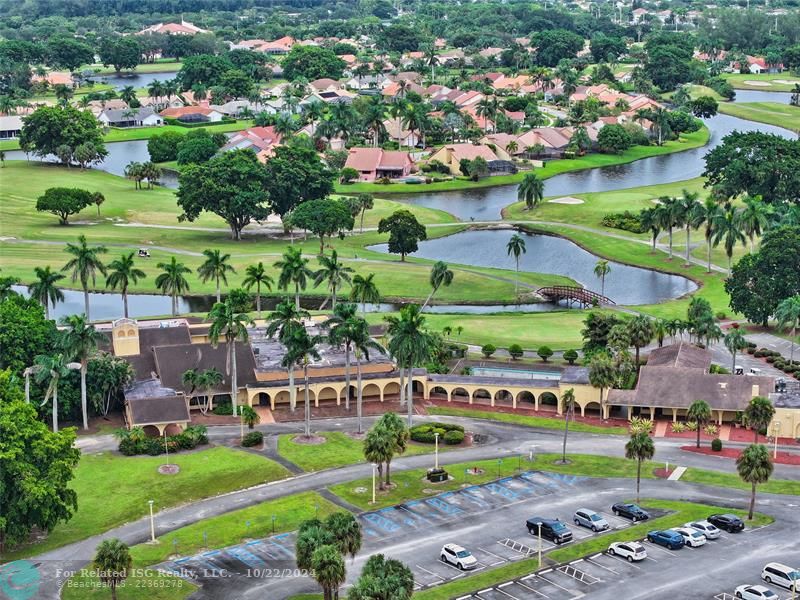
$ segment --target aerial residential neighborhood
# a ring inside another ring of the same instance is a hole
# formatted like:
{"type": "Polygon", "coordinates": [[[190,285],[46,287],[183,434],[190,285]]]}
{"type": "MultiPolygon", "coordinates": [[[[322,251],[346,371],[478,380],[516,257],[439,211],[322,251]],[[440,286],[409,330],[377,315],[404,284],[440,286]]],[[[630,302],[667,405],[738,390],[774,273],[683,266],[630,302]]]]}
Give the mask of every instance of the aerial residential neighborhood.
{"type": "Polygon", "coordinates": [[[229,600],[615,600],[619,599],[790,600],[800,596],[800,10],[791,2],[598,1],[286,2],[271,0],[92,2],[85,0],[0,0],[0,600],[229,600]]]}

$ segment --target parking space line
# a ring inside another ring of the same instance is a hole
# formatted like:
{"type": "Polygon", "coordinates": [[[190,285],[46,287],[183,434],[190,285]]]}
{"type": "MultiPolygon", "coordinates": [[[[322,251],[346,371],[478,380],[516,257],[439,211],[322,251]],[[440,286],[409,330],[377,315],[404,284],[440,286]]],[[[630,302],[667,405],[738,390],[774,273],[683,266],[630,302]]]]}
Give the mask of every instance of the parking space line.
{"type": "Polygon", "coordinates": [[[446,561],[444,561],[440,560],[440,564],[454,570],[458,572],[463,576],[464,572],[456,566],[446,561]]]}
{"type": "Polygon", "coordinates": [[[501,560],[498,561],[493,563],[490,563],[490,566],[494,566],[508,561],[503,557],[489,551],[481,547],[478,547],[478,551],[479,550],[497,558],[501,560]]]}
{"type": "MultiPolygon", "coordinates": [[[[499,592],[505,595],[514,600],[520,600],[508,592],[507,592],[502,589],[501,589],[501,585],[494,589],[499,592]]],[[[514,582],[508,582],[509,584],[514,582]]]]}
{"type": "Polygon", "coordinates": [[[571,590],[562,586],[548,578],[541,576],[545,573],[549,573],[553,571],[550,569],[539,574],[539,577],[545,581],[559,588],[568,593],[572,596],[574,595],[574,590],[571,590]]]}
{"type": "MultiPolygon", "coordinates": [[[[517,584],[518,585],[545,598],[550,598],[547,595],[529,586],[522,583],[522,580],[516,582],[517,584]]],[[[532,575],[525,579],[535,578],[535,575],[532,575]]]]}
{"type": "MultiPolygon", "coordinates": [[[[642,568],[638,566],[633,563],[633,562],[611,554],[604,555],[610,558],[623,563],[639,570],[642,568]]],[[[594,560],[590,561],[600,566],[603,566],[598,563],[594,560]]]]}
{"type": "Polygon", "coordinates": [[[441,580],[442,581],[446,581],[446,578],[443,577],[417,564],[415,566],[422,571],[423,571],[441,580]]]}
{"type": "Polygon", "coordinates": [[[591,558],[587,558],[586,561],[587,562],[612,573],[619,574],[619,572],[615,570],[605,566],[597,562],[591,558]]]}
{"type": "Polygon", "coordinates": [[[660,551],[664,552],[669,555],[674,557],[678,556],[676,554],[669,550],[657,544],[648,541],[649,546],[660,551]]]}

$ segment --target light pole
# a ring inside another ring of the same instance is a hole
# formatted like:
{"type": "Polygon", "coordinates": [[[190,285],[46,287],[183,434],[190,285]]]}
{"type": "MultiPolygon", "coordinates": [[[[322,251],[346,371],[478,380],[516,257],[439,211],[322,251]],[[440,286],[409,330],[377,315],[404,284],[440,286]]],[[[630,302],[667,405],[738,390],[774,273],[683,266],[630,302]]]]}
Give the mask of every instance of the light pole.
{"type": "Polygon", "coordinates": [[[148,500],[150,516],[151,542],[156,542],[155,534],[154,519],[154,515],[153,510],[154,500],[148,500]]]}
{"type": "Polygon", "coordinates": [[[372,463],[372,504],[376,504],[376,470],[377,466],[376,463],[372,463]]]}
{"type": "Polygon", "coordinates": [[[272,534],[274,537],[275,533],[275,524],[277,517],[277,515],[273,514],[271,518],[272,520],[272,534]]]}
{"type": "Polygon", "coordinates": [[[439,470],[438,469],[439,465],[438,464],[438,444],[439,434],[440,433],[436,432],[434,433],[435,439],[435,469],[439,470]]]}
{"type": "Polygon", "coordinates": [[[773,423],[774,450],[773,451],[773,460],[777,459],[777,451],[778,439],[781,428],[781,424],[778,420],[773,423]]]}
{"type": "Polygon", "coordinates": [[[239,407],[240,425],[240,442],[242,442],[244,437],[244,424],[243,420],[242,407],[239,407]]]}
{"type": "Polygon", "coordinates": [[[540,521],[538,524],[538,568],[541,569],[542,565],[542,542],[541,527],[542,525],[540,521]]]}

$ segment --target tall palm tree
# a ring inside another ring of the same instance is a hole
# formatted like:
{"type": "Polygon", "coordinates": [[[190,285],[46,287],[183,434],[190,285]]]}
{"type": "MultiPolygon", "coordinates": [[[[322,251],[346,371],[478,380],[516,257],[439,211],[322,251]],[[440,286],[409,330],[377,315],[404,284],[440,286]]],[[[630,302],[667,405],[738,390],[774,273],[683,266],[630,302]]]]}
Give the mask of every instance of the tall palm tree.
{"type": "Polygon", "coordinates": [[[369,360],[369,351],[374,350],[379,352],[383,352],[383,348],[371,338],[369,331],[369,326],[366,320],[359,317],[355,316],[350,319],[349,329],[356,361],[357,385],[357,411],[358,433],[362,433],[362,382],[361,359],[369,360]]]}
{"type": "Polygon", "coordinates": [[[103,335],[96,330],[94,326],[89,324],[83,315],[71,315],[62,319],[61,323],[65,328],[61,341],[65,354],[77,360],[80,364],[81,394],[81,405],[84,430],[88,429],[87,394],[86,378],[89,358],[96,353],[98,345],[104,340],[103,335]]]}
{"type": "Polygon", "coordinates": [[[356,314],[357,308],[355,304],[349,303],[345,303],[337,305],[333,310],[333,315],[323,324],[328,332],[328,341],[335,346],[342,346],[345,354],[345,410],[349,411],[351,374],[350,369],[350,359],[352,347],[352,341],[351,320],[356,314]]]}
{"type": "Polygon", "coordinates": [[[519,259],[521,255],[526,253],[526,244],[524,238],[517,233],[514,233],[509,240],[506,247],[508,256],[513,256],[515,260],[515,269],[517,275],[515,279],[515,297],[518,298],[519,270],[519,259]]]}
{"type": "Polygon", "coordinates": [[[746,331],[738,326],[738,324],[734,324],[732,328],[724,338],[724,344],[732,356],[731,373],[735,373],[736,359],[736,352],[747,348],[747,342],[745,338],[746,331]]]}
{"type": "Polygon", "coordinates": [[[654,336],[654,322],[650,317],[640,314],[627,322],[626,327],[628,337],[631,345],[633,345],[635,350],[635,364],[638,373],[640,361],[640,350],[651,342],[654,336]]]}
{"type": "Polygon", "coordinates": [[[743,201],[744,206],[739,215],[739,220],[740,226],[743,232],[750,240],[750,252],[753,253],[755,249],[755,237],[761,235],[763,231],[768,227],[770,211],[768,204],[764,203],[760,196],[746,196],[743,201]]]}
{"type": "Polygon", "coordinates": [[[374,273],[370,273],[366,277],[356,274],[352,279],[350,295],[350,300],[361,303],[362,307],[362,314],[366,315],[366,303],[377,304],[380,302],[380,293],[374,281],[374,273]]]}
{"type": "Polygon", "coordinates": [[[374,205],[374,198],[372,194],[363,193],[359,194],[357,198],[360,209],[360,233],[363,233],[363,227],[365,212],[372,209],[374,205]]]}
{"type": "Polygon", "coordinates": [[[744,412],[743,417],[745,423],[754,430],[754,443],[758,442],[759,431],[767,428],[775,413],[775,408],[768,398],[761,396],[755,396],[750,401],[744,412]]]}
{"type": "Polygon", "coordinates": [[[100,580],[111,589],[112,600],[117,600],[117,588],[127,577],[132,565],[132,558],[128,546],[117,538],[105,539],[98,545],[93,562],[93,567],[99,574],[100,580]]]}
{"type": "Polygon", "coordinates": [[[715,219],[713,225],[715,229],[714,238],[714,246],[723,241],[728,261],[728,272],[732,267],[732,259],[733,251],[737,243],[745,244],[745,236],[741,229],[739,213],[735,208],[731,207],[720,213],[715,219]]]}
{"type": "Polygon", "coordinates": [[[751,484],[751,497],[749,505],[748,519],[752,520],[755,506],[756,486],[767,482],[774,471],[774,466],[769,456],[769,452],[765,446],[761,444],[751,444],[736,458],[736,465],[739,476],[745,482],[751,484]]]}
{"type": "Polygon", "coordinates": [[[308,278],[313,277],[313,273],[308,267],[309,260],[303,257],[301,249],[288,246],[281,259],[273,264],[280,272],[278,280],[278,289],[287,290],[290,284],[294,284],[295,290],[295,304],[298,311],[300,307],[300,289],[305,290],[308,278]]]}
{"type": "Polygon", "coordinates": [[[526,210],[533,210],[543,200],[544,194],[544,182],[534,173],[527,173],[519,186],[517,195],[519,201],[524,201],[526,206],[526,210]]]}
{"type": "Polygon", "coordinates": [[[562,457],[561,464],[567,464],[566,457],[566,449],[568,433],[569,421],[574,415],[575,394],[573,388],[569,388],[561,395],[562,408],[565,418],[565,422],[564,435],[562,447],[562,457]]]}
{"type": "Polygon", "coordinates": [[[324,544],[314,549],[311,558],[312,573],[315,579],[322,588],[323,592],[323,600],[338,600],[339,588],[345,581],[346,571],[343,558],[336,545],[330,544],[324,544]]]}
{"type": "Polygon", "coordinates": [[[645,209],[640,214],[640,220],[643,228],[651,232],[652,252],[655,253],[656,249],[657,239],[662,229],[662,224],[664,220],[661,214],[661,205],[645,209]]]}
{"type": "Polygon", "coordinates": [[[432,289],[425,301],[420,311],[424,311],[424,310],[435,293],[441,286],[447,287],[452,283],[454,276],[453,271],[449,269],[448,264],[442,261],[437,261],[432,268],[429,279],[432,289]]]}
{"type": "Polygon", "coordinates": [[[596,264],[594,268],[594,274],[601,279],[601,296],[605,297],[604,291],[605,277],[611,272],[611,268],[607,260],[599,259],[596,264]]]}
{"type": "MultiPolygon", "coordinates": [[[[277,336],[279,340],[286,346],[286,340],[290,338],[292,328],[303,327],[302,319],[310,317],[307,311],[297,308],[295,304],[291,303],[288,299],[279,302],[274,311],[268,316],[267,320],[266,335],[273,337],[277,336]]],[[[294,383],[294,363],[288,365],[288,376],[290,400],[290,410],[294,412],[296,404],[296,391],[294,383]]]]}
{"type": "Polygon", "coordinates": [[[246,268],[245,273],[245,278],[243,281],[243,287],[249,291],[254,285],[256,288],[256,305],[258,317],[260,320],[262,316],[261,303],[261,289],[263,285],[270,292],[275,282],[272,277],[268,275],[263,262],[259,261],[256,265],[251,265],[246,268]]]}
{"type": "Polygon", "coordinates": [[[589,366],[589,379],[592,386],[600,389],[600,399],[601,411],[605,414],[604,409],[605,405],[604,390],[613,386],[617,379],[617,373],[614,363],[606,353],[601,352],[595,354],[591,359],[589,366]]]}
{"type": "Polygon", "coordinates": [[[631,435],[630,439],[625,446],[625,455],[628,460],[637,460],[636,497],[637,504],[640,500],[640,485],[642,461],[651,460],[655,453],[655,447],[652,439],[647,432],[639,432],[631,435]]]}
{"type": "Polygon", "coordinates": [[[50,319],[49,307],[52,302],[54,309],[57,302],[64,300],[64,295],[60,288],[56,285],[58,281],[64,279],[65,275],[52,271],[49,265],[43,268],[39,267],[35,267],[34,272],[37,280],[28,286],[28,290],[32,298],[36,299],[44,306],[45,310],[46,320],[50,319]]]}
{"type": "Polygon", "coordinates": [[[155,279],[155,285],[163,293],[171,296],[172,304],[172,315],[177,316],[178,307],[177,296],[189,291],[190,287],[185,275],[193,272],[184,264],[178,262],[174,255],[168,263],[159,262],[156,267],[164,271],[155,279]]]}
{"type": "Polygon", "coordinates": [[[351,278],[350,274],[354,272],[353,268],[348,267],[338,260],[338,252],[334,249],[329,257],[323,254],[317,257],[321,267],[314,274],[315,287],[319,286],[322,282],[327,281],[327,285],[330,292],[330,296],[332,303],[332,310],[336,311],[337,289],[345,283],[351,283],[351,278]]]}
{"type": "Polygon", "coordinates": [[[687,411],[687,419],[696,423],[697,424],[696,431],[696,447],[700,449],[700,435],[703,425],[711,419],[712,415],[712,410],[709,404],[704,400],[695,400],[689,407],[687,411]]]}
{"type": "Polygon", "coordinates": [[[69,358],[62,352],[51,355],[39,355],[35,357],[33,369],[37,383],[43,384],[47,384],[44,399],[41,405],[45,405],[52,396],[53,400],[52,413],[53,432],[58,432],[58,387],[61,380],[68,375],[69,370],[78,370],[81,366],[77,363],[73,363],[69,362],[69,358]]]}
{"type": "Polygon", "coordinates": [[[778,321],[777,325],[778,329],[783,329],[791,326],[791,338],[790,361],[794,365],[793,359],[797,329],[800,324],[800,293],[781,301],[778,305],[775,312],[775,317],[778,321]]]}
{"type": "Polygon", "coordinates": [[[95,285],[97,273],[106,274],[106,268],[98,256],[107,252],[107,248],[102,245],[88,246],[85,234],[78,237],[78,244],[68,243],[65,250],[71,257],[62,269],[63,272],[71,271],[71,278],[72,282],[80,281],[84,294],[85,313],[87,320],[90,320],[89,294],[88,289],[90,280],[95,285]]]}
{"type": "Polygon", "coordinates": [[[245,313],[238,313],[233,299],[229,296],[222,302],[217,302],[212,308],[207,317],[207,321],[211,322],[208,335],[210,344],[216,347],[220,339],[224,339],[227,346],[228,355],[226,365],[226,372],[231,375],[231,398],[234,417],[238,414],[237,410],[238,404],[238,382],[237,361],[235,345],[236,341],[245,343],[249,340],[248,326],[254,325],[252,319],[245,313]]]}
{"type": "Polygon", "coordinates": [[[715,227],[722,213],[722,209],[719,205],[713,198],[709,197],[704,202],[697,211],[696,220],[696,226],[704,225],[704,233],[707,249],[707,272],[712,273],[712,244],[716,231],[715,227]]]}
{"type": "Polygon", "coordinates": [[[229,264],[231,256],[229,253],[223,254],[219,249],[204,249],[203,254],[206,258],[204,262],[198,267],[197,272],[201,281],[206,282],[210,280],[214,280],[216,285],[216,301],[218,304],[221,300],[221,281],[227,285],[227,275],[236,273],[235,268],[229,264]]]}
{"type": "Polygon", "coordinates": [[[120,258],[113,261],[108,265],[108,275],[106,281],[106,287],[113,290],[120,289],[123,301],[123,307],[124,317],[128,318],[129,314],[128,307],[128,289],[131,284],[135,284],[141,279],[146,277],[145,272],[134,265],[134,252],[129,253],[121,255],[120,258]]]}
{"type": "Polygon", "coordinates": [[[408,372],[407,383],[407,415],[409,428],[413,425],[413,368],[429,358],[432,345],[431,337],[425,330],[425,318],[422,314],[418,305],[412,304],[402,307],[399,317],[391,316],[385,318],[388,324],[387,333],[390,337],[389,350],[399,364],[405,367],[408,372]]]}
{"type": "Polygon", "coordinates": [[[678,199],[671,197],[661,197],[660,200],[662,211],[660,215],[662,219],[662,227],[668,231],[669,241],[669,259],[672,260],[673,256],[673,228],[682,226],[682,208],[678,199]]]}
{"type": "Polygon", "coordinates": [[[686,237],[685,266],[690,266],[690,235],[691,229],[697,221],[700,210],[700,205],[698,201],[699,193],[695,192],[690,192],[684,188],[681,198],[677,199],[678,208],[681,214],[679,219],[685,228],[686,237]]]}
{"type": "Polygon", "coordinates": [[[294,327],[289,329],[287,338],[283,342],[286,347],[286,353],[283,360],[283,366],[290,368],[297,364],[301,364],[303,368],[304,382],[304,434],[307,438],[311,436],[310,427],[311,410],[310,408],[308,366],[311,361],[321,359],[317,347],[323,340],[322,336],[310,336],[305,327],[294,327]]]}

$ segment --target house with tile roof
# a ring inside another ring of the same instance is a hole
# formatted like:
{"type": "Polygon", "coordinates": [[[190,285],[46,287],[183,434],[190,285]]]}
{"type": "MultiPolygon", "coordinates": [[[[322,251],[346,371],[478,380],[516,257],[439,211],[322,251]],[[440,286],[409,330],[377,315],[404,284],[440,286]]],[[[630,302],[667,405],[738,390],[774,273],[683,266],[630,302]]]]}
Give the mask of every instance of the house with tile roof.
{"type": "Polygon", "coordinates": [[[220,122],[225,117],[222,113],[215,109],[209,107],[195,106],[184,106],[164,109],[160,113],[161,116],[167,118],[173,118],[185,123],[214,122],[220,122]]]}
{"type": "Polygon", "coordinates": [[[237,149],[248,149],[255,152],[260,162],[265,163],[270,157],[274,155],[275,148],[281,144],[282,136],[276,132],[273,126],[267,127],[252,127],[242,131],[234,133],[220,150],[220,152],[225,152],[237,149]]]}
{"type": "Polygon", "coordinates": [[[468,160],[472,161],[479,157],[483,158],[489,166],[490,175],[503,174],[516,170],[510,156],[504,149],[499,147],[492,148],[485,144],[458,143],[444,145],[430,156],[429,161],[437,161],[448,166],[451,174],[456,176],[461,175],[461,160],[468,160]]]}
{"type": "Polygon", "coordinates": [[[192,23],[182,19],[180,23],[157,23],[138,32],[134,35],[160,34],[171,35],[187,35],[191,36],[201,33],[209,33],[211,32],[196,26],[192,23]]]}
{"type": "Polygon", "coordinates": [[[395,179],[407,176],[414,170],[415,164],[409,153],[404,151],[390,151],[379,148],[366,148],[358,147],[349,149],[345,167],[354,169],[359,173],[358,181],[371,182],[382,178],[395,179]]]}

